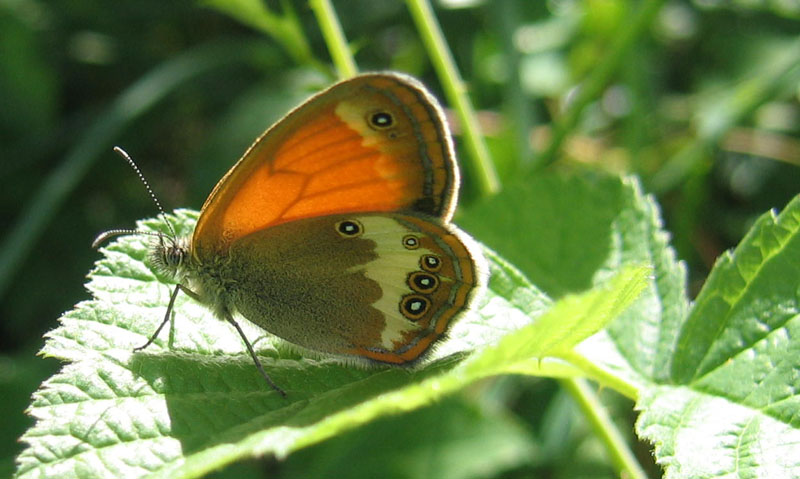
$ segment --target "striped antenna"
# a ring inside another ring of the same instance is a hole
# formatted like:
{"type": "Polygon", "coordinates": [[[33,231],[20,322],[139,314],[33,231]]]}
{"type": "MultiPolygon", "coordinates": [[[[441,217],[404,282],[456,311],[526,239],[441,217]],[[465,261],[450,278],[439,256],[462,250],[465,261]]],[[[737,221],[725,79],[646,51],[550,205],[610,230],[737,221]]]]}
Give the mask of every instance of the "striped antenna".
{"type": "MultiPolygon", "coordinates": [[[[172,225],[168,220],[165,212],[157,197],[139,168],[126,151],[118,146],[114,146],[113,150],[126,160],[136,173],[138,177],[145,187],[149,195],[155,204],[159,212],[159,216],[163,219],[170,231],[172,239],[177,238],[177,235],[172,225]]],[[[137,230],[135,233],[143,233],[137,230]]]]}
{"type": "Polygon", "coordinates": [[[159,233],[148,231],[132,229],[115,229],[113,230],[106,231],[97,236],[97,237],[92,243],[92,248],[96,249],[103,243],[110,238],[117,236],[124,235],[145,235],[157,237],[161,236],[159,233]]]}

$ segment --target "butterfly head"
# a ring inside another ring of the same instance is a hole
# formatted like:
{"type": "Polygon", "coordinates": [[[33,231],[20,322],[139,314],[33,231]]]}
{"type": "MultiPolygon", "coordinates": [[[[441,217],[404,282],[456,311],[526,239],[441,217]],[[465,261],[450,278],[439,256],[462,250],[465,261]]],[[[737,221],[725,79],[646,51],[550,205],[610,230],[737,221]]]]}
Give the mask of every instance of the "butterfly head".
{"type": "Polygon", "coordinates": [[[183,268],[186,260],[189,255],[189,241],[185,238],[180,238],[166,235],[162,233],[158,233],[158,242],[150,249],[150,255],[152,263],[162,272],[175,276],[179,274],[183,268]]]}
{"type": "Polygon", "coordinates": [[[157,239],[150,248],[150,258],[154,266],[161,272],[174,276],[180,272],[185,264],[186,259],[189,255],[189,242],[188,238],[181,238],[173,235],[157,232],[134,229],[117,229],[104,232],[97,237],[92,244],[92,248],[98,248],[102,243],[116,236],[129,235],[150,236],[157,239]]]}
{"type": "Polygon", "coordinates": [[[114,151],[120,155],[135,171],[159,211],[159,215],[163,220],[170,234],[136,229],[116,229],[107,231],[99,235],[92,244],[92,248],[96,248],[110,238],[122,235],[136,235],[157,237],[157,242],[150,249],[150,255],[152,262],[160,272],[175,276],[181,271],[189,254],[189,243],[188,239],[178,237],[175,229],[167,218],[165,212],[146,179],[128,153],[119,147],[114,147],[114,151]]]}

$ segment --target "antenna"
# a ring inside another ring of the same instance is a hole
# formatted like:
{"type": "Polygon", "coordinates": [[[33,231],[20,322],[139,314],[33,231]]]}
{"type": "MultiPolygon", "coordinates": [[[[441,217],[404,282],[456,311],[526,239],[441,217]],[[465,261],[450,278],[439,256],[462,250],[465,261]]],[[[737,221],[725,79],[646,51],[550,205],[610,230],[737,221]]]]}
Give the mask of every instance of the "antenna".
{"type": "MultiPolygon", "coordinates": [[[[135,171],[138,177],[145,187],[149,195],[155,204],[159,212],[159,216],[163,219],[170,231],[172,238],[177,238],[177,235],[173,227],[166,217],[166,214],[160,203],[140,169],[125,150],[118,146],[114,146],[113,150],[128,162],[128,163],[135,171]]],[[[136,230],[135,233],[143,233],[140,231],[136,230]]],[[[98,237],[95,241],[96,242],[102,238],[98,237]]],[[[121,230],[113,230],[117,232],[121,230]]],[[[110,231],[106,233],[112,233],[110,231]]],[[[119,234],[125,234],[120,232],[119,234]]]]}
{"type": "MultiPolygon", "coordinates": [[[[136,173],[139,179],[145,187],[150,197],[155,204],[159,212],[159,215],[167,226],[171,234],[171,241],[174,243],[177,239],[176,231],[169,221],[164,210],[149,184],[139,168],[125,150],[120,147],[116,146],[112,149],[129,163],[136,173]]],[[[156,232],[139,230],[137,229],[113,229],[102,233],[92,242],[92,248],[97,248],[101,244],[110,238],[117,236],[130,234],[151,236],[163,238],[163,234],[156,232]]]]}
{"type": "Polygon", "coordinates": [[[161,237],[161,234],[156,232],[139,230],[133,229],[115,229],[106,231],[97,236],[97,237],[92,243],[92,248],[97,248],[104,242],[110,238],[117,236],[124,235],[134,234],[139,235],[145,235],[157,237],[161,237]]]}

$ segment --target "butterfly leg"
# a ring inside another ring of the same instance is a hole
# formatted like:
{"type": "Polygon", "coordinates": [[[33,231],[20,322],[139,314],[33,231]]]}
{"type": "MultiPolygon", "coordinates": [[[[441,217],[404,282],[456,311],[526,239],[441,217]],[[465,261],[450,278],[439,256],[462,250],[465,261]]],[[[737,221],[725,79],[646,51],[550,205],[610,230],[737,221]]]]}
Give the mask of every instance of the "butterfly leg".
{"type": "Polygon", "coordinates": [[[271,387],[281,395],[281,396],[286,397],[287,395],[285,391],[275,384],[268,374],[267,374],[250,343],[246,337],[242,329],[229,313],[225,313],[225,319],[232,324],[239,334],[244,342],[257,368],[268,384],[271,387]]]}
{"type": "Polygon", "coordinates": [[[134,348],[134,352],[142,350],[152,344],[160,332],[170,319],[178,292],[182,290],[190,296],[195,297],[195,293],[191,291],[179,284],[178,283],[172,293],[164,319],[154,333],[144,345],[134,348]]]}

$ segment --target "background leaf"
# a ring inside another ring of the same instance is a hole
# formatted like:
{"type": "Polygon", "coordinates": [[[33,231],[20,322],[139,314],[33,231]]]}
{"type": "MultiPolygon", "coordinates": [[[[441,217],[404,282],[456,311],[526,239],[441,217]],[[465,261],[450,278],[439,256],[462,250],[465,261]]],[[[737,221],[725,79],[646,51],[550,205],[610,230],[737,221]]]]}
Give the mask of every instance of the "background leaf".
{"type": "Polygon", "coordinates": [[[656,445],[656,459],[665,467],[667,478],[742,477],[790,478],[800,475],[800,422],[797,415],[800,360],[800,313],[797,288],[800,283],[800,199],[799,195],[778,216],[771,212],[762,216],[736,250],[721,257],[681,328],[678,343],[669,362],[671,375],[661,386],[644,389],[638,406],[643,412],[637,424],[638,431],[656,445]]]}
{"type": "Polygon", "coordinates": [[[636,264],[650,265],[653,269],[646,288],[627,311],[605,331],[580,346],[579,351],[598,367],[605,368],[629,383],[641,386],[668,374],[663,365],[675,344],[678,324],[684,319],[688,305],[685,266],[678,262],[663,230],[659,210],[652,198],[644,195],[636,179],[603,176],[579,177],[555,174],[544,174],[513,185],[500,194],[471,208],[460,220],[464,227],[519,266],[533,282],[555,297],[602,282],[625,265],[636,264]],[[526,205],[523,215],[514,205],[526,205]]]}

